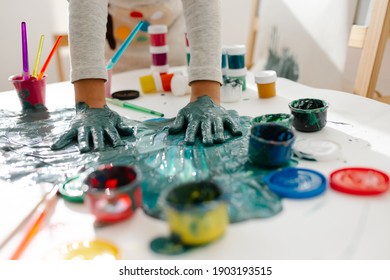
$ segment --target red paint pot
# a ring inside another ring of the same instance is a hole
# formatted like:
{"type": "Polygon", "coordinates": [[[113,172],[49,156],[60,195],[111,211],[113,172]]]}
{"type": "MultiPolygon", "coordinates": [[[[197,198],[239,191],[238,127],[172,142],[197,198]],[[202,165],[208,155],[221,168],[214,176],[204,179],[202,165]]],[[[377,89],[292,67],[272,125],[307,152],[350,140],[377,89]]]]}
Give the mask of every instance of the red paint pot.
{"type": "Polygon", "coordinates": [[[112,223],[124,220],[132,216],[137,208],[141,207],[142,201],[142,195],[140,183],[140,172],[135,166],[119,166],[105,165],[100,167],[88,175],[84,180],[84,185],[86,194],[85,199],[92,213],[95,217],[97,222],[104,223],[112,223]]]}
{"type": "Polygon", "coordinates": [[[150,36],[150,42],[151,46],[157,46],[155,47],[161,46],[165,46],[166,44],[166,34],[168,30],[167,26],[165,25],[150,25],[148,28],[148,32],[150,36]]]}

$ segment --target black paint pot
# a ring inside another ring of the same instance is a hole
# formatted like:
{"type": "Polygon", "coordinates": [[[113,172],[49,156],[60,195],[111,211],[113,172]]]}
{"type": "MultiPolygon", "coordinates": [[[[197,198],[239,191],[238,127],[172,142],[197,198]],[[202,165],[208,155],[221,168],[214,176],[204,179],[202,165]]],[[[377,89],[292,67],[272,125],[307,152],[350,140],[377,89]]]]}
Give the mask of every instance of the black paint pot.
{"type": "Polygon", "coordinates": [[[325,100],[310,98],[304,98],[295,100],[288,104],[291,111],[291,113],[294,117],[292,125],[296,130],[304,132],[311,132],[320,131],[326,125],[327,119],[327,114],[328,104],[325,100]]]}

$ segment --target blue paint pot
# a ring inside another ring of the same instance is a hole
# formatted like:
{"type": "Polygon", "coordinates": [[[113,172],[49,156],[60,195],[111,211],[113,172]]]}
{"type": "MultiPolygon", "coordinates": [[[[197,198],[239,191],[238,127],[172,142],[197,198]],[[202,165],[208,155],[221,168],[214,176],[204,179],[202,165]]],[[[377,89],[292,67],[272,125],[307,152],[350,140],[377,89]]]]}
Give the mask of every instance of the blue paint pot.
{"type": "Polygon", "coordinates": [[[327,118],[327,114],[328,104],[325,100],[310,98],[304,98],[295,100],[289,103],[289,107],[294,118],[292,125],[296,130],[304,132],[312,132],[319,131],[326,126],[327,118]]]}
{"type": "Polygon", "coordinates": [[[290,161],[292,154],[292,147],[296,138],[293,130],[285,126],[274,123],[261,123],[252,125],[249,141],[248,153],[249,161],[253,164],[261,167],[270,168],[280,167],[286,165],[290,161]]]}
{"type": "Polygon", "coordinates": [[[229,69],[240,69],[245,68],[245,57],[246,49],[245,45],[232,45],[234,46],[229,46],[225,47],[226,53],[227,54],[228,66],[229,69]]]}

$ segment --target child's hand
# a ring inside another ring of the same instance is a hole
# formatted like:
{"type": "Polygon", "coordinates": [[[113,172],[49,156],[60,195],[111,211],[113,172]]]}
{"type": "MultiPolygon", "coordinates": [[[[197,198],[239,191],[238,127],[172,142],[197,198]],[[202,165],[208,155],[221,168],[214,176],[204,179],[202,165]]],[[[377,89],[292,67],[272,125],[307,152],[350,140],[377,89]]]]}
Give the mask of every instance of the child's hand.
{"type": "Polygon", "coordinates": [[[125,145],[125,142],[121,140],[120,135],[129,136],[133,134],[133,129],[127,126],[119,115],[115,112],[111,110],[106,106],[103,108],[89,108],[89,106],[82,102],[81,102],[76,105],[76,117],[71,121],[69,129],[51,146],[51,150],[58,150],[63,148],[72,142],[76,137],[78,142],[80,151],[81,153],[88,152],[92,150],[96,151],[105,149],[105,139],[109,141],[114,148],[125,145]],[[92,141],[93,147],[89,147],[92,141]]]}

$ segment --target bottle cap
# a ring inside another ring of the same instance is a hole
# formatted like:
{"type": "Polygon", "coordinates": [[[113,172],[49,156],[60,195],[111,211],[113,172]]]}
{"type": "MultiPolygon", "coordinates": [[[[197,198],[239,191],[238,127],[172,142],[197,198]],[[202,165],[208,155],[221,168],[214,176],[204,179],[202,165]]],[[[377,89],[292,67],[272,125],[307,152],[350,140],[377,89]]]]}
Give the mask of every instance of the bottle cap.
{"type": "Polygon", "coordinates": [[[159,34],[166,33],[168,32],[168,28],[167,25],[149,25],[148,28],[148,33],[151,34],[159,34]]]}
{"type": "Polygon", "coordinates": [[[227,55],[244,55],[246,52],[246,46],[244,45],[231,45],[229,46],[224,46],[224,48],[226,52],[227,55]]]}
{"type": "Polygon", "coordinates": [[[84,200],[84,192],[82,188],[83,186],[83,182],[80,176],[76,176],[69,179],[63,184],[60,186],[59,191],[60,195],[66,200],[71,201],[69,202],[82,203],[84,200]]]}
{"type": "Polygon", "coordinates": [[[161,66],[153,65],[151,67],[151,71],[154,72],[163,73],[167,73],[169,70],[169,65],[167,64],[165,65],[159,65],[161,66]]]}
{"type": "Polygon", "coordinates": [[[277,78],[277,75],[275,71],[271,70],[268,70],[264,71],[259,71],[255,73],[255,82],[258,84],[267,84],[271,83],[276,82],[277,78]]]}
{"type": "Polygon", "coordinates": [[[139,96],[140,95],[138,90],[120,90],[122,91],[117,91],[111,94],[113,99],[114,98],[121,100],[129,100],[138,98],[139,96]]]}
{"type": "Polygon", "coordinates": [[[272,172],[264,177],[264,182],[268,185],[269,189],[277,194],[282,197],[300,199],[305,198],[309,198],[320,195],[325,191],[326,187],[326,179],[324,175],[316,171],[310,169],[300,168],[285,168],[283,169],[272,172]]]}
{"type": "Polygon", "coordinates": [[[326,139],[300,139],[294,143],[293,150],[296,156],[302,159],[310,160],[315,161],[325,161],[337,159],[340,153],[341,148],[339,144],[330,140],[326,139]]]}
{"type": "Polygon", "coordinates": [[[238,69],[227,69],[227,76],[232,77],[239,77],[246,76],[247,72],[247,68],[245,66],[244,68],[238,69]]]}
{"type": "Polygon", "coordinates": [[[175,74],[172,78],[170,88],[171,86],[171,90],[174,96],[182,96],[190,93],[191,91],[191,89],[189,85],[188,84],[188,77],[183,75],[177,74],[175,74]]]}
{"type": "Polygon", "coordinates": [[[389,190],[389,176],[385,173],[381,171],[370,168],[356,167],[350,167],[336,170],[330,174],[330,186],[334,189],[338,191],[350,194],[359,195],[375,195],[383,193],[389,190]]]}

